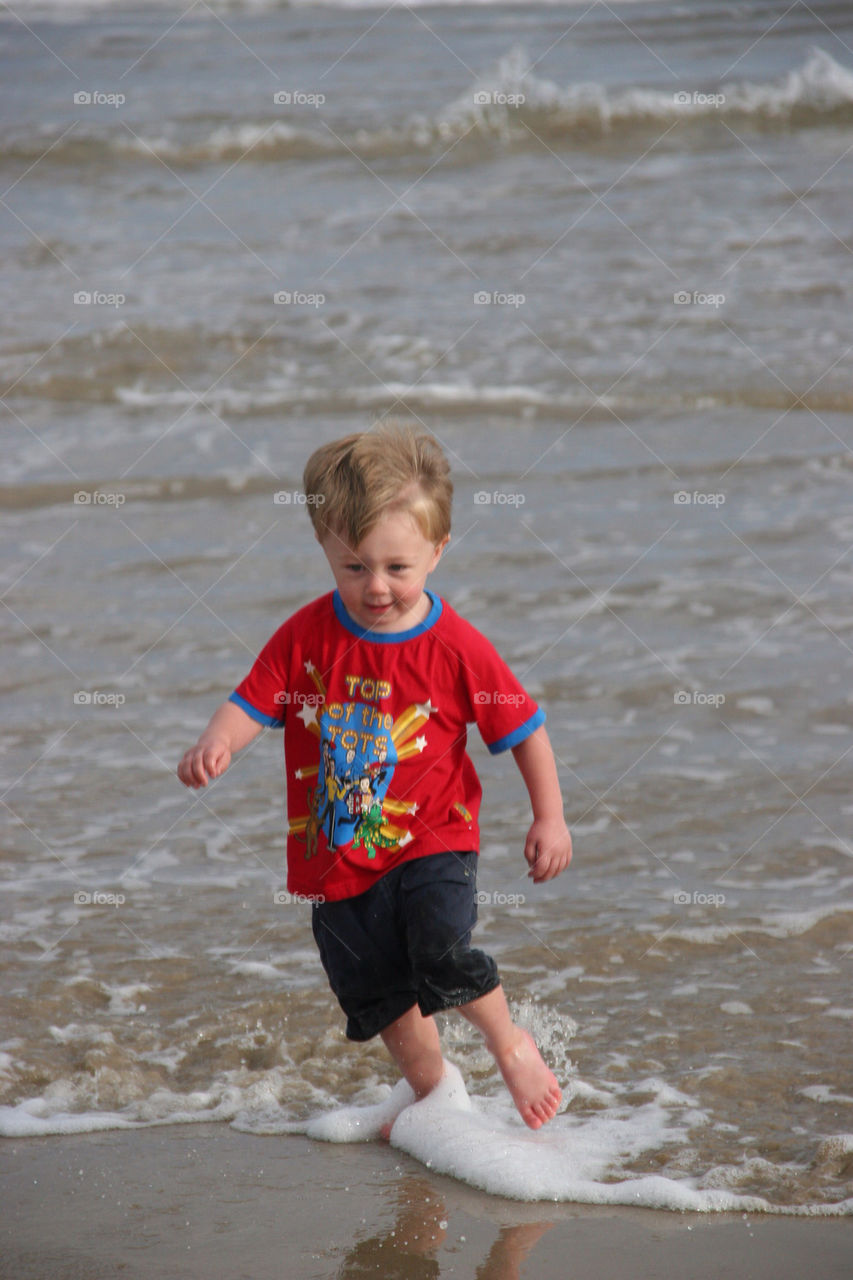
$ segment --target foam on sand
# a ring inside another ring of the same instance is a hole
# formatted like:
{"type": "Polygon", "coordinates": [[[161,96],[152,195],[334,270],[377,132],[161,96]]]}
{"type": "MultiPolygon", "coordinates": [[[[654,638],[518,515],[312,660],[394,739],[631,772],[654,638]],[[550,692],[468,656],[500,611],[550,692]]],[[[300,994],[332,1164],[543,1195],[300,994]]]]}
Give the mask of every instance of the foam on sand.
{"type": "Polygon", "coordinates": [[[629,1205],[672,1210],[851,1214],[853,1199],[839,1204],[779,1208],[762,1198],[718,1187],[698,1186],[695,1178],[672,1179],[658,1174],[612,1180],[627,1162],[662,1146],[686,1142],[688,1127],[703,1120],[701,1112],[689,1111],[676,1123],[662,1096],[642,1106],[612,1108],[601,1113],[558,1116],[539,1132],[528,1129],[507,1100],[469,1097],[459,1070],[448,1062],[443,1080],[426,1098],[416,1102],[408,1085],[401,1081],[382,1102],[371,1106],[341,1108],[309,1121],[300,1131],[325,1141],[364,1141],[378,1137],[382,1126],[396,1115],[390,1133],[391,1145],[409,1154],[434,1172],[445,1174],[492,1194],[517,1200],[629,1205]]]}
{"type": "MultiPolygon", "coordinates": [[[[490,1194],[514,1200],[620,1205],[674,1210],[758,1212],[802,1216],[853,1216],[853,1199],[821,1200],[821,1189],[843,1178],[853,1151],[853,1134],[824,1135],[807,1163],[774,1163],[759,1157],[697,1170],[695,1136],[713,1122],[692,1097],[655,1076],[633,1081],[626,1093],[617,1086],[599,1089],[571,1075],[565,1087],[566,1109],[536,1132],[524,1124],[503,1087],[493,1096],[469,1096],[458,1067],[446,1061],[445,1077],[427,1098],[417,1101],[408,1083],[364,1085],[358,1105],[336,1106],[326,1089],[308,1086],[296,1100],[292,1073],[280,1065],[249,1085],[245,1074],[233,1073],[205,1091],[180,1094],[164,1087],[117,1110],[96,1110],[70,1081],[53,1082],[43,1096],[0,1107],[0,1136],[19,1138],[216,1121],[257,1136],[299,1134],[324,1143],[374,1142],[390,1130],[390,1144],[434,1172],[447,1175],[490,1194]],[[294,1106],[311,1108],[307,1117],[294,1118],[294,1106]],[[650,1167],[670,1170],[674,1176],[642,1172],[650,1167]]],[[[829,1100],[822,1086],[813,1090],[817,1101],[829,1100]]]]}
{"type": "MultiPolygon", "coordinates": [[[[391,1131],[391,1143],[437,1172],[448,1174],[493,1194],[524,1200],[560,1200],[605,1204],[641,1204],[653,1207],[699,1210],[764,1207],[764,1201],[717,1192],[698,1192],[690,1186],[657,1175],[613,1183],[604,1182],[615,1158],[634,1157],[660,1143],[662,1128],[668,1127],[669,1116],[657,1101],[632,1110],[628,1118],[611,1115],[559,1116],[540,1131],[530,1132],[508,1107],[501,1113],[495,1103],[477,1105],[469,1098],[458,1069],[449,1063],[444,1079],[428,1097],[401,1111],[391,1131]]],[[[672,1137],[685,1136],[681,1129],[672,1137]]]]}
{"type": "Polygon", "coordinates": [[[416,1102],[416,1095],[406,1080],[401,1079],[384,1100],[369,1106],[352,1106],[331,1111],[314,1118],[308,1123],[304,1130],[307,1136],[314,1139],[336,1143],[369,1141],[380,1137],[383,1126],[394,1123],[402,1111],[416,1102]]]}

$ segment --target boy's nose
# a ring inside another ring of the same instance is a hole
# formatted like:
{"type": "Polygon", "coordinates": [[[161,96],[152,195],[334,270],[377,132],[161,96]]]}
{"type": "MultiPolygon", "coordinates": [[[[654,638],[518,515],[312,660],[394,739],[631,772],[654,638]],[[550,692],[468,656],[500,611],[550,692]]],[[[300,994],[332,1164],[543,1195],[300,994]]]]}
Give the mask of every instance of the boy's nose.
{"type": "Polygon", "coordinates": [[[386,584],[383,578],[378,573],[373,573],[368,575],[367,584],[367,593],[373,595],[384,595],[386,592],[386,584]]]}

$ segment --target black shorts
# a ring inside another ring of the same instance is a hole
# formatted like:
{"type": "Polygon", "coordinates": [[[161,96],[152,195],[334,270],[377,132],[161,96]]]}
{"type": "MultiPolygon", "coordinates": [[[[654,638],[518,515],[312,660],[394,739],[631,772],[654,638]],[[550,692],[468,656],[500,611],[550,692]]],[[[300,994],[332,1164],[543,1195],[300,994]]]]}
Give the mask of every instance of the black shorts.
{"type": "Polygon", "coordinates": [[[417,1004],[424,1016],[470,1002],[499,986],[498,968],[490,956],[470,947],[471,932],[476,922],[476,852],[444,852],[413,859],[392,869],[363,894],[339,901],[317,904],[312,907],[312,929],[330,985],[347,1017],[346,1037],[360,1042],[372,1038],[417,1004]]]}

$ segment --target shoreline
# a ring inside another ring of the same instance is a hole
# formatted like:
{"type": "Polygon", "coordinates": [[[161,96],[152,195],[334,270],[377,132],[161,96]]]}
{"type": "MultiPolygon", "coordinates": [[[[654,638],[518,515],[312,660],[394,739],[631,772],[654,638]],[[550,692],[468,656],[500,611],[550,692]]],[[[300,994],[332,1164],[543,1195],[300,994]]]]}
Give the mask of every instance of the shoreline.
{"type": "Polygon", "coordinates": [[[453,1276],[473,1280],[507,1280],[536,1274],[537,1280],[564,1280],[570,1258],[572,1280],[622,1275],[644,1280],[670,1273],[710,1280],[729,1274],[771,1280],[813,1273],[827,1280],[849,1276],[853,1244],[853,1218],[703,1213],[505,1200],[430,1171],[400,1151],[380,1143],[325,1144],[296,1135],[271,1137],[242,1133],[225,1124],[198,1124],[2,1140],[0,1144],[0,1190],[5,1208],[0,1236],[0,1280],[99,1280],[103,1278],[193,1280],[221,1276],[233,1280],[330,1280],[373,1273],[397,1277],[453,1276]]]}

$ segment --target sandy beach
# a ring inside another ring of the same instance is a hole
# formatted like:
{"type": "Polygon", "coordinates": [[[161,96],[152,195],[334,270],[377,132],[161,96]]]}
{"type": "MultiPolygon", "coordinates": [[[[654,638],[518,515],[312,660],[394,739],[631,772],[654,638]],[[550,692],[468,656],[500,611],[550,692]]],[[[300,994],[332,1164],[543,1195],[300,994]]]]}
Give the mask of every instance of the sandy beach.
{"type": "Polygon", "coordinates": [[[4,1280],[92,1280],[142,1277],[319,1280],[376,1274],[385,1277],[455,1276],[467,1280],[510,1280],[519,1275],[542,1280],[680,1277],[767,1280],[808,1274],[826,1280],[849,1276],[853,1245],[853,1221],[737,1215],[709,1215],[524,1203],[491,1197],[428,1171],[401,1153],[376,1142],[345,1147],[315,1143],[301,1137],[256,1137],[221,1125],[203,1124],[5,1142],[0,1149],[0,1186],[4,1208],[0,1273],[4,1280]]]}

